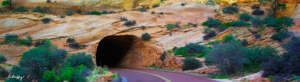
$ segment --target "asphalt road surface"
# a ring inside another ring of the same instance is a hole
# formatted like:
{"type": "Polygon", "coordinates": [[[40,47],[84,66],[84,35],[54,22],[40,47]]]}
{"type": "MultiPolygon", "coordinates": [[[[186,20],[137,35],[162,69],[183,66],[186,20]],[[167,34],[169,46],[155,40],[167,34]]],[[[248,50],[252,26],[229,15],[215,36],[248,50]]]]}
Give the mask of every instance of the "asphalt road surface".
{"type": "Polygon", "coordinates": [[[149,69],[135,68],[111,68],[110,71],[115,72],[119,73],[118,74],[127,78],[128,82],[216,82],[216,81],[208,79],[208,78],[203,77],[196,75],[189,74],[181,72],[163,71],[149,69]]]}

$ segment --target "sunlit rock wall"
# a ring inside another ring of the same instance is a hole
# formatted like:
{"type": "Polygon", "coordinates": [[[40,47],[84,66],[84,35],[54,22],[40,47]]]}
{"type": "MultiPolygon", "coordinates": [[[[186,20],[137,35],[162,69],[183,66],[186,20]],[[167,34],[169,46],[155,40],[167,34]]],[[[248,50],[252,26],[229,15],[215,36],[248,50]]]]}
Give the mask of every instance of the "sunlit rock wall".
{"type": "Polygon", "coordinates": [[[291,15],[295,13],[293,12],[297,12],[297,6],[299,5],[300,1],[300,0],[278,0],[278,2],[282,3],[286,3],[286,9],[284,10],[280,10],[276,12],[276,13],[278,17],[283,16],[291,16],[291,15]]]}

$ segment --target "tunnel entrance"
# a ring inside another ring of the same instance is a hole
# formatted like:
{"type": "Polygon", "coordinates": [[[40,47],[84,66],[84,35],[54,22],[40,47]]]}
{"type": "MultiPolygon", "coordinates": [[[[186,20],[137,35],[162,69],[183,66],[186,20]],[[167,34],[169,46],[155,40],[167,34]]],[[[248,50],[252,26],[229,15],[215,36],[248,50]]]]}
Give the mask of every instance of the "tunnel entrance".
{"type": "Polygon", "coordinates": [[[112,67],[119,67],[121,63],[125,62],[124,61],[124,58],[126,58],[127,52],[128,54],[133,47],[136,41],[137,37],[132,35],[123,35],[121,36],[108,36],[102,39],[98,45],[97,51],[96,54],[96,62],[97,66],[101,66],[101,67],[105,66],[112,67]]]}

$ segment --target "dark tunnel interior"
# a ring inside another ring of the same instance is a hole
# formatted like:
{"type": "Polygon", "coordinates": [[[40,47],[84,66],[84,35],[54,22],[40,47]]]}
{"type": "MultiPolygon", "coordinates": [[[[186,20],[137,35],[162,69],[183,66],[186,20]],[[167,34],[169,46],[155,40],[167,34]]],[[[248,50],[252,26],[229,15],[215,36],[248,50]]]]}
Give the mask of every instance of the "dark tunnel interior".
{"type": "Polygon", "coordinates": [[[124,35],[120,36],[108,36],[102,39],[99,44],[97,49],[96,56],[96,62],[97,66],[101,66],[101,67],[105,66],[112,67],[118,67],[123,58],[125,57],[127,53],[131,48],[133,44],[136,37],[132,35],[124,35]]]}

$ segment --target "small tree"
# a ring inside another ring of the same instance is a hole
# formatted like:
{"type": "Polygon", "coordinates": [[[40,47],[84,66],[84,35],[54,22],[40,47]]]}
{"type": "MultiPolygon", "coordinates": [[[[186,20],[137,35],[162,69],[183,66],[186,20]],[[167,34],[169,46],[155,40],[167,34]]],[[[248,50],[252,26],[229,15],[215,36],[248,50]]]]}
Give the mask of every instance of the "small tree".
{"type": "Polygon", "coordinates": [[[182,68],[183,71],[190,70],[192,70],[202,67],[202,64],[198,59],[194,58],[189,57],[185,58],[182,68]]]}

